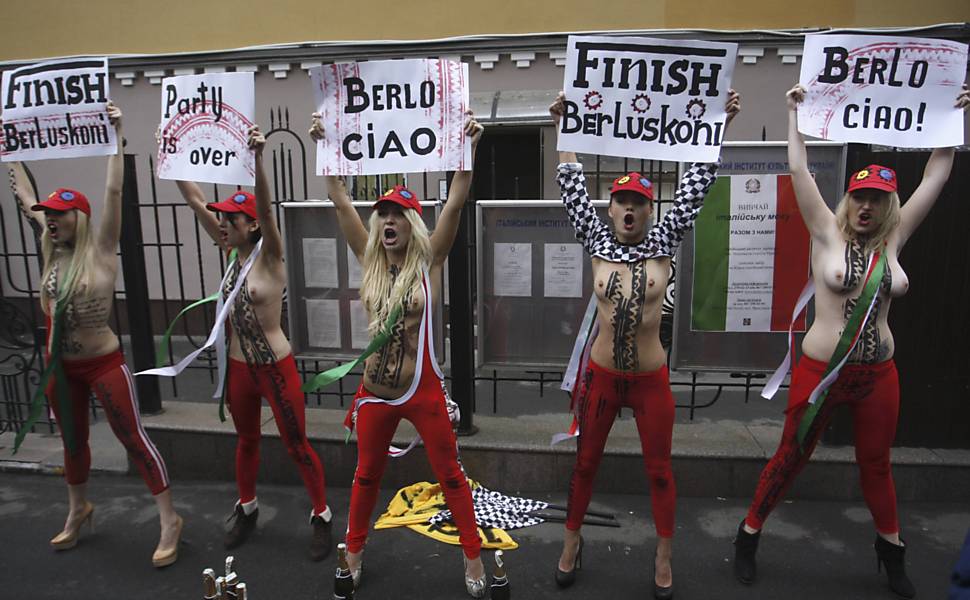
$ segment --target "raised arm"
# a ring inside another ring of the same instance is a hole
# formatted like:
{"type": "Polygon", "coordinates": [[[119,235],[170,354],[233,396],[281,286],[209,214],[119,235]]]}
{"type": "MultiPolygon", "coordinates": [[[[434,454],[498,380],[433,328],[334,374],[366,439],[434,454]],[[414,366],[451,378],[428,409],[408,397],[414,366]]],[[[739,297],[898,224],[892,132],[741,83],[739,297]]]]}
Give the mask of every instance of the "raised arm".
{"type": "Polygon", "coordinates": [[[110,155],[108,159],[105,195],[104,212],[97,237],[97,245],[101,252],[107,254],[114,254],[119,244],[122,220],[122,195],[124,175],[123,137],[122,130],[122,111],[110,100],[107,105],[107,112],[110,123],[114,126],[117,140],[117,148],[115,154],[110,155]]]}
{"type": "Polygon", "coordinates": [[[42,229],[44,226],[44,213],[40,211],[34,211],[30,209],[38,202],[33,183],[28,175],[24,166],[21,162],[12,162],[8,164],[8,171],[10,187],[16,201],[22,213],[33,223],[34,223],[42,229]]]}
{"type": "Polygon", "coordinates": [[[221,249],[228,250],[228,249],[222,238],[219,228],[219,221],[216,213],[207,209],[205,204],[207,204],[205,194],[197,183],[185,181],[176,181],[179,191],[186,202],[192,209],[202,227],[208,235],[221,249]]]}
{"type": "MultiPolygon", "coordinates": [[[[593,254],[612,235],[608,227],[599,217],[588,194],[582,167],[574,152],[559,152],[560,163],[557,169],[557,181],[560,187],[562,201],[567,215],[575,230],[575,236],[582,244],[588,253],[593,254]]],[[[549,110],[554,122],[558,136],[559,125],[564,111],[565,95],[560,91],[549,110]]]]}
{"type": "MultiPolygon", "coordinates": [[[[643,243],[647,251],[669,256],[673,256],[684,237],[693,227],[697,217],[703,206],[703,200],[716,181],[719,163],[693,163],[682,177],[675,192],[675,199],[672,207],[666,211],[662,219],[649,231],[643,243]]],[[[725,109],[727,114],[725,124],[725,133],[741,110],[741,96],[732,88],[728,94],[725,109]]]]}
{"type": "Polygon", "coordinates": [[[834,215],[825,203],[809,170],[808,166],[806,146],[802,134],[798,131],[797,108],[804,100],[806,91],[801,85],[797,85],[786,93],[788,109],[788,159],[790,172],[799,210],[814,241],[825,244],[829,241],[831,233],[836,231],[834,215]]]}
{"type": "MultiPolygon", "coordinates": [[[[437,221],[435,229],[430,238],[434,265],[443,264],[453,245],[459,226],[461,212],[469,194],[473,173],[473,168],[468,170],[456,172],[453,178],[446,203],[437,221]]],[[[472,112],[468,110],[464,131],[465,135],[471,137],[472,150],[472,168],[474,164],[477,145],[485,128],[475,120],[472,112]]]]}
{"type": "MultiPolygon", "coordinates": [[[[920,184],[901,209],[899,231],[900,239],[899,246],[903,245],[925,218],[937,199],[950,175],[954,157],[954,148],[938,148],[933,151],[924,170],[923,177],[920,184]]],[[[970,92],[965,84],[954,106],[967,110],[970,105],[970,92]]]]}
{"type": "MultiPolygon", "coordinates": [[[[565,110],[565,95],[563,91],[560,91],[555,100],[549,108],[549,112],[553,119],[556,132],[557,140],[559,135],[561,120],[565,110]]],[[[559,151],[559,163],[578,163],[578,159],[574,151],[559,151]]]]}
{"type": "MultiPolygon", "coordinates": [[[[368,232],[352,203],[343,180],[336,176],[325,176],[328,194],[336,209],[339,227],[347,240],[348,244],[360,263],[362,264],[368,236],[368,232]]],[[[309,133],[314,142],[318,142],[323,139],[325,134],[319,113],[313,113],[309,133]]]]}
{"type": "Polygon", "coordinates": [[[257,220],[259,222],[262,240],[262,256],[267,259],[282,260],[284,251],[280,232],[273,213],[272,198],[265,172],[263,161],[263,151],[266,141],[258,126],[254,125],[248,131],[248,146],[255,151],[255,192],[257,220]]]}

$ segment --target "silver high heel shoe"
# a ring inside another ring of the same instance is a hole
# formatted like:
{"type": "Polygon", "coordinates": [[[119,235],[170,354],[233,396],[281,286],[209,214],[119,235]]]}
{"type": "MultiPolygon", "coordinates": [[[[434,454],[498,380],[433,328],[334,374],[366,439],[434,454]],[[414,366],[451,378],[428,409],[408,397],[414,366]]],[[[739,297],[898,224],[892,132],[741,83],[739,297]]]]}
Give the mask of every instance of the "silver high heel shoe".
{"type": "MultiPolygon", "coordinates": [[[[483,575],[478,579],[473,579],[466,574],[464,578],[467,592],[473,598],[480,599],[485,597],[487,587],[485,574],[483,570],[483,575]]],[[[463,556],[463,561],[467,574],[467,566],[468,562],[467,558],[463,556]]]]}

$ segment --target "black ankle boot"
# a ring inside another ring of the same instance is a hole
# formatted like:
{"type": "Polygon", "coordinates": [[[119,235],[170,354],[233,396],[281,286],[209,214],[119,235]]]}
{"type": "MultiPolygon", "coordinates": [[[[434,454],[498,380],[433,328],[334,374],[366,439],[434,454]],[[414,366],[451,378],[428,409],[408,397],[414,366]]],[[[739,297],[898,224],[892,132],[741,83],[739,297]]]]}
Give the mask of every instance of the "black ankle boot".
{"type": "Polygon", "coordinates": [[[734,543],[735,548],[734,573],[737,579],[741,582],[748,585],[753,584],[756,578],[757,568],[755,557],[760,537],[760,531],[753,534],[746,532],[744,528],[744,521],[740,523],[734,543]]]}
{"type": "MultiPolygon", "coordinates": [[[[877,556],[877,571],[881,571],[882,565],[886,568],[890,589],[900,597],[909,599],[915,597],[915,588],[905,572],[905,546],[893,544],[877,534],[874,545],[877,556]]],[[[899,540],[904,543],[903,539],[899,540]]]]}
{"type": "Polygon", "coordinates": [[[322,516],[315,515],[311,517],[311,523],[313,530],[310,546],[310,557],[312,561],[316,562],[324,560],[330,554],[332,543],[332,521],[325,521],[322,516]]]}
{"type": "Polygon", "coordinates": [[[227,521],[235,521],[230,529],[225,533],[224,540],[224,547],[228,550],[233,549],[243,544],[254,529],[255,529],[258,517],[258,508],[253,511],[250,515],[246,515],[244,510],[241,504],[237,504],[232,514],[227,521]]]}

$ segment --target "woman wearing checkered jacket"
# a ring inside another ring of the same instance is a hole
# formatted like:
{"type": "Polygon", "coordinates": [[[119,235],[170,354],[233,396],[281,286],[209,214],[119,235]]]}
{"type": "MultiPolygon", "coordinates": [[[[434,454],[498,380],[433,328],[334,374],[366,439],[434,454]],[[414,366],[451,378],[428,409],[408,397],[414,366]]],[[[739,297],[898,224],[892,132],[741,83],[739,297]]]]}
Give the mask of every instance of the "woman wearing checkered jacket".
{"type": "MultiPolygon", "coordinates": [[[[588,368],[581,372],[573,393],[573,408],[578,429],[577,458],[570,484],[564,545],[555,576],[560,588],[572,585],[582,560],[581,522],[591,498],[593,482],[612,423],[621,407],[630,407],[634,413],[651,490],[651,503],[658,540],[655,562],[654,593],[657,598],[673,597],[671,562],[676,494],[670,459],[674,411],[665,354],[659,336],[662,303],[669,276],[671,259],[685,234],[692,228],[705,196],[715,180],[718,165],[695,163],[687,170],[677,188],[674,206],[652,227],[654,188],[650,180],[635,172],[617,178],[613,183],[608,211],[612,229],[597,216],[587,191],[582,168],[573,152],[560,152],[558,175],[563,203],[579,240],[591,256],[599,333],[589,344],[588,368]]],[[[726,102],[727,126],[740,111],[740,96],[732,89],[726,102]]],[[[561,93],[549,108],[557,127],[565,109],[565,96],[561,93]]]]}

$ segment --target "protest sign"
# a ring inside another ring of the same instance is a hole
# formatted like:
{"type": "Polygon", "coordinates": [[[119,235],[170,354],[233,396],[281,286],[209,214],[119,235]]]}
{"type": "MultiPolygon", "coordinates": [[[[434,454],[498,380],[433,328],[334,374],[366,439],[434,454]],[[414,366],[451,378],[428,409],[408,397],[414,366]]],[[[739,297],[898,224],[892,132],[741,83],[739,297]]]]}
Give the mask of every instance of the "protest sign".
{"type": "Polygon", "coordinates": [[[325,65],[309,70],[317,108],[320,115],[326,136],[317,145],[317,175],[362,175],[413,172],[467,170],[472,168],[470,139],[463,131],[468,101],[468,68],[464,63],[437,59],[409,59],[325,65]]]}
{"type": "Polygon", "coordinates": [[[108,120],[106,108],[109,97],[109,81],[106,58],[88,58],[51,61],[22,67],[4,72],[2,77],[3,129],[0,144],[3,162],[110,155],[117,152],[117,143],[115,130],[108,120]]]}
{"type": "Polygon", "coordinates": [[[798,109],[798,131],[816,137],[836,141],[870,143],[910,147],[949,147],[963,144],[963,112],[954,106],[965,78],[967,65],[967,45],[946,40],[900,37],[813,34],[806,36],[799,82],[806,88],[806,97],[798,109]]]}
{"type": "MultiPolygon", "coordinates": [[[[698,331],[773,332],[788,331],[792,313],[799,294],[809,277],[810,255],[810,235],[798,209],[790,175],[765,174],[720,176],[708,194],[695,226],[694,268],[691,319],[691,330],[698,331]]],[[[802,313],[794,330],[805,331],[805,317],[802,313]]]]}
{"type": "Polygon", "coordinates": [[[737,50],[737,44],[628,37],[570,36],[567,45],[567,59],[563,88],[566,97],[565,112],[561,120],[558,150],[592,153],[634,158],[713,162],[719,157],[726,119],[725,109],[737,50]]]}
{"type": "Polygon", "coordinates": [[[195,181],[242,185],[253,185],[255,181],[255,153],[248,148],[248,130],[254,124],[255,110],[253,73],[222,73],[172,77],[163,79],[161,89],[161,119],[157,166],[158,177],[162,179],[195,181]]]}

